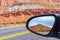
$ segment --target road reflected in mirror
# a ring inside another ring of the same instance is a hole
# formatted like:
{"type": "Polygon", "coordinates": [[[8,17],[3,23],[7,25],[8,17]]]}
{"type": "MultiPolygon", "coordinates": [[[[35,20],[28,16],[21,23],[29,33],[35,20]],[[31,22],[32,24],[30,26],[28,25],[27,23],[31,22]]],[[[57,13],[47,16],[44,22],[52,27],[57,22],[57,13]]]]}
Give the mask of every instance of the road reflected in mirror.
{"type": "Polygon", "coordinates": [[[47,35],[51,30],[53,27],[55,21],[55,17],[51,16],[44,16],[42,17],[38,17],[34,18],[31,20],[30,21],[28,25],[29,29],[35,32],[43,35],[47,35]]]}

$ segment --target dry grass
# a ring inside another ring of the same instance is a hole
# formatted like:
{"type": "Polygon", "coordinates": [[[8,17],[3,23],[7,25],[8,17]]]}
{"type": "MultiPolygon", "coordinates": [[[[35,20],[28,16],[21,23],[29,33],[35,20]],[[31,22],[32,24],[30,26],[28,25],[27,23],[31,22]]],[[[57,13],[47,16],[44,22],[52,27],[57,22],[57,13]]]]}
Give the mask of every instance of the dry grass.
{"type": "Polygon", "coordinates": [[[10,27],[19,26],[25,26],[27,24],[25,23],[20,23],[18,24],[9,24],[0,26],[0,28],[10,27]]]}

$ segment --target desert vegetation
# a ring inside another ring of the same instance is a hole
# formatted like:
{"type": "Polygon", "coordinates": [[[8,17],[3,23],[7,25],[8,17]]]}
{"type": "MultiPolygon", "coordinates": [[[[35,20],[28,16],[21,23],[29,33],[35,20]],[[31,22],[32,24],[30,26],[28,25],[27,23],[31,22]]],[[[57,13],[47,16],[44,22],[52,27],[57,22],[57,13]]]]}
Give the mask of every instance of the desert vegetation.
{"type": "Polygon", "coordinates": [[[8,12],[0,13],[0,26],[7,25],[14,24],[14,25],[22,23],[26,23],[28,19],[34,16],[47,14],[57,14],[55,13],[60,14],[60,10],[50,9],[27,9],[25,10],[16,11],[8,12]]]}

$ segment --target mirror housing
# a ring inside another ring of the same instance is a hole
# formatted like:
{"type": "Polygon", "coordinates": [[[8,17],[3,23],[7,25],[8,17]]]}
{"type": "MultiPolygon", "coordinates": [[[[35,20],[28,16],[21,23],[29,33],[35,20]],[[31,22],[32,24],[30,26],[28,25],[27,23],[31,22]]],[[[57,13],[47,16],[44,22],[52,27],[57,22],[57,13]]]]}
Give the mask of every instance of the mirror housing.
{"type": "Polygon", "coordinates": [[[53,27],[54,26],[55,18],[54,16],[41,16],[43,17],[38,17],[31,19],[28,26],[30,30],[31,30],[39,34],[45,35],[49,34],[49,33],[53,27]]]}
{"type": "Polygon", "coordinates": [[[60,38],[59,34],[60,30],[59,27],[60,29],[59,25],[60,27],[59,23],[60,23],[59,19],[60,21],[60,14],[47,14],[45,15],[41,15],[35,16],[29,19],[26,24],[26,28],[30,31],[38,35],[44,36],[47,37],[53,37],[60,38]],[[47,35],[43,35],[39,33],[32,31],[29,27],[29,22],[33,19],[39,17],[45,17],[46,16],[51,16],[55,17],[54,25],[53,26],[51,30],[47,35]]]}

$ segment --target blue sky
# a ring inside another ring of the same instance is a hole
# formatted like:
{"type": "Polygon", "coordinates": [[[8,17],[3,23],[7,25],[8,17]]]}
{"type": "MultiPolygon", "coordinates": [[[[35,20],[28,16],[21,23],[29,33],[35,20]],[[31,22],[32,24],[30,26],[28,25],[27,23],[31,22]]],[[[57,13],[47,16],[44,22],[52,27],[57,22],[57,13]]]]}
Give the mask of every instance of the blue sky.
{"type": "Polygon", "coordinates": [[[53,25],[55,21],[55,18],[52,16],[46,16],[48,17],[44,16],[46,17],[40,17],[32,19],[29,23],[29,26],[33,26],[39,24],[43,24],[44,25],[52,28],[53,25]]]}

